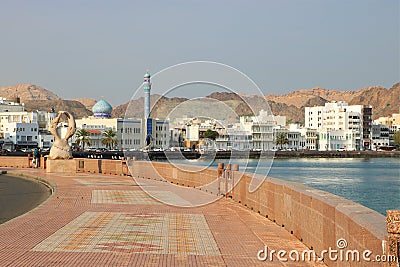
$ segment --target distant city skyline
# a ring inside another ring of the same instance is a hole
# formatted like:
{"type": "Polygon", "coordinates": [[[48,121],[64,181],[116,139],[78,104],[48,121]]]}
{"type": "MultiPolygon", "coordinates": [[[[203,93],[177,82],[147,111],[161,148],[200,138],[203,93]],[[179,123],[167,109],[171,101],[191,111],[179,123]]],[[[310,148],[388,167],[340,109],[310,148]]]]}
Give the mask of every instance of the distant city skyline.
{"type": "MultiPolygon", "coordinates": [[[[22,83],[32,83],[50,90],[65,99],[89,97],[99,100],[102,96],[113,105],[126,103],[142,83],[147,68],[153,74],[171,65],[194,60],[207,60],[227,64],[243,72],[256,82],[264,94],[283,94],[296,90],[318,87],[340,90],[357,90],[364,87],[378,85],[388,88],[400,80],[400,17],[399,0],[377,1],[370,0],[336,1],[305,0],[301,1],[158,1],[152,2],[89,0],[77,1],[18,0],[2,2],[0,57],[0,87],[22,83]]],[[[179,91],[182,97],[198,96],[198,89],[189,88],[179,91]]],[[[153,93],[158,93],[157,85],[153,84],[153,93]]],[[[244,87],[239,93],[248,93],[244,87]]]]}

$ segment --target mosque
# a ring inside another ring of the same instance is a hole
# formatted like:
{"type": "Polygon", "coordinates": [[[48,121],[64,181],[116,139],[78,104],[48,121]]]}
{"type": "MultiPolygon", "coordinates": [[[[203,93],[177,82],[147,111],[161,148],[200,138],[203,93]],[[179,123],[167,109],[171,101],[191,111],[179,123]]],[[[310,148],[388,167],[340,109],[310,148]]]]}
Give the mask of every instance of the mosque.
{"type": "MultiPolygon", "coordinates": [[[[76,120],[77,129],[85,129],[89,132],[89,136],[91,140],[89,148],[106,148],[100,143],[103,137],[102,134],[107,130],[111,129],[117,133],[117,137],[119,144],[117,148],[119,150],[127,150],[134,149],[138,150],[145,147],[150,143],[153,148],[165,148],[169,147],[170,134],[169,133],[169,123],[158,119],[150,118],[150,97],[151,87],[150,74],[148,70],[144,76],[143,90],[144,89],[144,118],[112,118],[112,107],[107,101],[102,98],[92,107],[93,116],[91,116],[76,120]]],[[[72,142],[74,142],[75,135],[72,142]]]]}

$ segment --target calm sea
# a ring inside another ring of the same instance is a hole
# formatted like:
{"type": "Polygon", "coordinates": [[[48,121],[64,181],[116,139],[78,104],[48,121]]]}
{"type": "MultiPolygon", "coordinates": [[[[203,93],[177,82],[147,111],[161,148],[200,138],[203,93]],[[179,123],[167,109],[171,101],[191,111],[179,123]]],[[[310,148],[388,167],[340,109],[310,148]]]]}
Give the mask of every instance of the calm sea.
{"type": "MultiPolygon", "coordinates": [[[[306,159],[302,158],[300,159],[274,159],[272,166],[268,175],[272,177],[299,183],[318,189],[326,191],[361,204],[379,212],[385,216],[387,209],[400,209],[400,159],[396,158],[376,158],[362,159],[358,158],[340,159],[332,158],[306,159]]],[[[251,159],[246,164],[246,160],[232,160],[232,163],[237,163],[241,166],[241,170],[266,174],[271,163],[261,159],[260,161],[251,159]]],[[[199,160],[191,162],[194,164],[204,165],[205,162],[199,160]]],[[[217,162],[213,162],[212,165],[216,166],[217,162]]]]}

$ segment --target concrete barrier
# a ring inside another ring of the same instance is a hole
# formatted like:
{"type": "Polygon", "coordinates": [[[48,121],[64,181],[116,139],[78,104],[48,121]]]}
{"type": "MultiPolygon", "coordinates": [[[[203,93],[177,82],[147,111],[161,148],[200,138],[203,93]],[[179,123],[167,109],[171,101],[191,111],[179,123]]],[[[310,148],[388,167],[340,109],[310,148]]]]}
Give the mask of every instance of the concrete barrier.
{"type": "Polygon", "coordinates": [[[21,168],[28,168],[32,167],[32,156],[20,157],[0,156],[0,167],[4,167],[21,168]]]}
{"type": "MultiPolygon", "coordinates": [[[[102,167],[101,160],[99,159],[84,159],[84,172],[95,173],[102,173],[102,167]]],[[[81,159],[74,159],[77,161],[83,160],[81,159]]]]}

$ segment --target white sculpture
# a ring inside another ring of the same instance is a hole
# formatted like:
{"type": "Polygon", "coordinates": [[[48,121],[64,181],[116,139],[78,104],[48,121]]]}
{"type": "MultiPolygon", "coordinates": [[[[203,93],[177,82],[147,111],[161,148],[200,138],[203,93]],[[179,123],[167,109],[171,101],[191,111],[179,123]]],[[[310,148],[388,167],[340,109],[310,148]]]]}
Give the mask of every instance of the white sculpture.
{"type": "Polygon", "coordinates": [[[51,121],[49,129],[50,133],[54,136],[54,141],[53,145],[50,150],[48,159],[72,159],[72,154],[70,146],[68,144],[68,139],[73,136],[76,130],[76,126],[75,121],[72,115],[65,111],[59,111],[57,116],[51,121]],[[68,123],[68,127],[67,132],[64,138],[60,137],[57,132],[57,128],[59,127],[59,123],[66,120],[61,117],[66,117],[68,123]]]}

